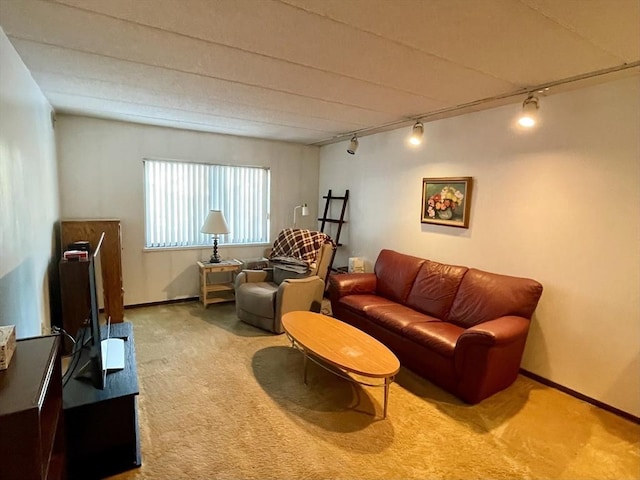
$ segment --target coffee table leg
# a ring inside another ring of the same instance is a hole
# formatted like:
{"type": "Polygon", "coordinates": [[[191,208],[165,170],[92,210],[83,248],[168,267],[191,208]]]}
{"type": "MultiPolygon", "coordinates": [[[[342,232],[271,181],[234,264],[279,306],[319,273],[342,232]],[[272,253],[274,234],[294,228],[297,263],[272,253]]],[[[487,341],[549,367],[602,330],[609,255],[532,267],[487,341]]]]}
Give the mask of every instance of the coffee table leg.
{"type": "Polygon", "coordinates": [[[306,386],[307,382],[307,365],[308,363],[307,358],[307,354],[305,353],[303,353],[303,357],[304,373],[303,380],[304,378],[304,383],[306,386]]]}
{"type": "Polygon", "coordinates": [[[385,377],[384,394],[384,399],[383,414],[383,418],[386,418],[387,414],[387,409],[389,392],[390,384],[390,379],[388,376],[386,379],[385,377]]]}

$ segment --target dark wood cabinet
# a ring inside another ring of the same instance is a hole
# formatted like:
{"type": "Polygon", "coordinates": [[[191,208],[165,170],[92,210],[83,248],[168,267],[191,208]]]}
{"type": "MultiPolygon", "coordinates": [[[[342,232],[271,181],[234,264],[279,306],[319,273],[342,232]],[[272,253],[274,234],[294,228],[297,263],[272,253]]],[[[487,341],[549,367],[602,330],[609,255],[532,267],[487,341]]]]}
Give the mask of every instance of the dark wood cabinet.
{"type": "Polygon", "coordinates": [[[8,369],[0,371],[0,476],[3,480],[60,479],[65,478],[65,441],[62,401],[62,381],[60,355],[60,340],[56,335],[17,340],[14,354],[8,369]]]}
{"type": "MultiPolygon", "coordinates": [[[[103,276],[104,302],[105,315],[110,316],[113,323],[124,322],[124,298],[122,274],[121,245],[121,228],[119,220],[103,219],[70,219],[61,221],[61,244],[65,251],[69,244],[78,241],[88,241],[92,248],[96,248],[101,235],[106,234],[101,248],[101,268],[103,276]]],[[[64,292],[65,280],[61,277],[61,288],[64,292]]],[[[63,300],[63,322],[67,323],[64,314],[65,304],[63,300]]]]}

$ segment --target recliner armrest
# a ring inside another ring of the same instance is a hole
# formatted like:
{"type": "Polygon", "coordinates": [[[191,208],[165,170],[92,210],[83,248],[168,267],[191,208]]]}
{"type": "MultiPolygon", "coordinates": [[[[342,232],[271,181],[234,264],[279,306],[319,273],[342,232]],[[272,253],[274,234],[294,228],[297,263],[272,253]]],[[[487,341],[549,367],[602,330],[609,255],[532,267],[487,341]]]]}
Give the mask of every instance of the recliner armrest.
{"type": "Polygon", "coordinates": [[[307,277],[298,279],[286,279],[279,285],[276,297],[276,329],[281,330],[281,317],[286,313],[297,310],[306,311],[320,312],[325,285],[324,281],[317,275],[307,277]]]}
{"type": "Polygon", "coordinates": [[[262,270],[244,270],[237,275],[235,281],[235,287],[237,288],[241,285],[245,283],[264,282],[273,282],[273,273],[272,269],[264,269],[262,270]]]}
{"type": "Polygon", "coordinates": [[[281,284],[284,283],[297,284],[312,283],[318,281],[315,279],[319,279],[320,278],[316,275],[306,276],[308,277],[298,278],[288,278],[283,280],[281,284]]]}

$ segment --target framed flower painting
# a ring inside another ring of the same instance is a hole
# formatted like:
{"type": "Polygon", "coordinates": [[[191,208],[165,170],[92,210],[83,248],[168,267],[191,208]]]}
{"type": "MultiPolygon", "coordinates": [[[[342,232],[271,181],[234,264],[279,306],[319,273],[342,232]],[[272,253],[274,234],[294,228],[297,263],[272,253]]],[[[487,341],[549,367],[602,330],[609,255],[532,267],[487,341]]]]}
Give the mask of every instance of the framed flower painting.
{"type": "Polygon", "coordinates": [[[422,198],[421,223],[437,224],[463,228],[468,228],[470,211],[472,188],[472,177],[448,177],[446,178],[423,178],[422,191],[422,198]]]}

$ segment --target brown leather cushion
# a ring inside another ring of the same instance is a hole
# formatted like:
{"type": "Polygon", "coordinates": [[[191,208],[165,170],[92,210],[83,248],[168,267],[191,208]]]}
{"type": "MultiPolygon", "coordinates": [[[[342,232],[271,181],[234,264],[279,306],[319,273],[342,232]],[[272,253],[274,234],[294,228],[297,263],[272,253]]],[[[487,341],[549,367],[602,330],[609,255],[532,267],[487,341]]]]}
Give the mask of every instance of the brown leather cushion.
{"type": "Polygon", "coordinates": [[[364,295],[356,294],[354,295],[350,295],[340,298],[339,303],[341,306],[346,307],[354,311],[363,313],[368,312],[385,305],[393,305],[396,303],[381,296],[365,294],[364,295]]]}
{"type": "Polygon", "coordinates": [[[414,281],[419,270],[426,260],[416,257],[403,254],[390,250],[382,250],[377,259],[374,269],[377,278],[376,293],[381,296],[385,297],[400,303],[405,303],[414,281]]]}
{"type": "Polygon", "coordinates": [[[427,314],[442,320],[447,318],[457,291],[468,268],[461,266],[448,265],[426,260],[418,273],[412,288],[407,299],[406,305],[427,314]]]}
{"type": "Polygon", "coordinates": [[[367,315],[370,320],[382,326],[398,333],[402,333],[403,329],[412,323],[434,321],[440,322],[440,320],[418,312],[410,308],[400,304],[393,304],[391,305],[381,305],[376,308],[368,310],[367,315]]]}
{"type": "Polygon", "coordinates": [[[530,319],[536,307],[543,289],[542,285],[534,280],[491,273],[475,269],[469,269],[463,279],[452,306],[448,320],[464,328],[468,328],[483,322],[505,316],[513,315],[530,319]]]}
{"type": "Polygon", "coordinates": [[[447,322],[439,321],[426,321],[424,322],[415,322],[408,325],[403,329],[404,337],[433,350],[447,357],[452,357],[454,352],[457,340],[464,331],[464,329],[456,325],[447,322]]]}

